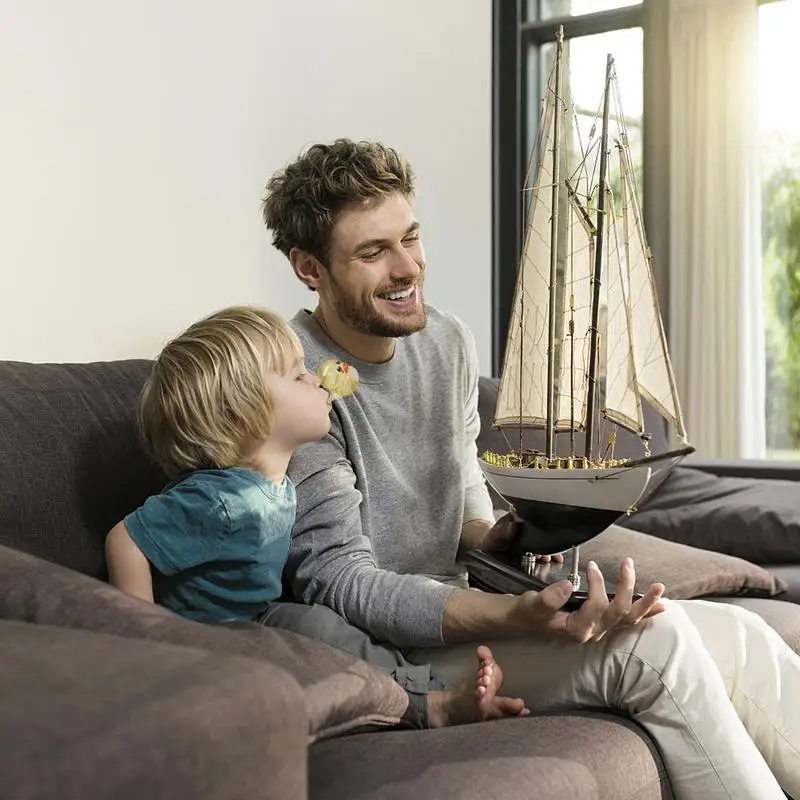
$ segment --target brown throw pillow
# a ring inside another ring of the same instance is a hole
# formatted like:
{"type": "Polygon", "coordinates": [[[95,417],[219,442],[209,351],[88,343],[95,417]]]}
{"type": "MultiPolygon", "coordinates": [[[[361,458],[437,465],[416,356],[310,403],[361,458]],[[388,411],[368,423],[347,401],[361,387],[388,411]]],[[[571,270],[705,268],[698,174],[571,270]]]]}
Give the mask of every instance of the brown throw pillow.
{"type": "Polygon", "coordinates": [[[594,560],[608,580],[616,582],[622,558],[633,557],[636,573],[636,591],[644,592],[653,583],[660,582],[666,586],[665,596],[674,599],[685,599],[716,595],[744,595],[758,597],[771,597],[785,590],[786,584],[762,568],[743,559],[664,540],[614,524],[605,531],[580,547],[580,554],[583,565],[589,560],[594,560]]]}
{"type": "Polygon", "coordinates": [[[291,632],[248,623],[231,626],[211,626],[184,619],[164,608],[129,596],[100,581],[13,549],[0,546],[0,618],[107,633],[134,639],[162,642],[249,657],[263,663],[266,669],[275,664],[291,675],[300,685],[310,723],[310,742],[368,727],[401,725],[408,705],[408,695],[387,673],[334,647],[291,632]]]}

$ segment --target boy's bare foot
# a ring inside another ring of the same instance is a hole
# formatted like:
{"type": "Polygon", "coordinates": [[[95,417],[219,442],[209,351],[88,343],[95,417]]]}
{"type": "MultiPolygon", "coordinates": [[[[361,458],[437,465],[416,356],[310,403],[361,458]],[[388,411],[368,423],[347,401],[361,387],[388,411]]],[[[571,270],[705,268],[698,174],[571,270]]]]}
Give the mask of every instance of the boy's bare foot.
{"type": "Polygon", "coordinates": [[[429,727],[434,728],[516,716],[525,716],[530,713],[521,698],[510,698],[497,695],[502,683],[502,670],[494,660],[491,650],[484,644],[477,648],[479,667],[475,680],[466,680],[453,690],[432,692],[428,696],[428,705],[429,727]]]}

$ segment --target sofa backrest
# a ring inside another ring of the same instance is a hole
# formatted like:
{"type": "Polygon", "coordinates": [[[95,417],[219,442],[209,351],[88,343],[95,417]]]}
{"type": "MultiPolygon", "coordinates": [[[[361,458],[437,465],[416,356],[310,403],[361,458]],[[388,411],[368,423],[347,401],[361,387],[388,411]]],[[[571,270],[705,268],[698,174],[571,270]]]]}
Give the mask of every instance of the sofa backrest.
{"type": "Polygon", "coordinates": [[[0,543],[97,577],[105,577],[104,538],[109,529],[150,494],[163,488],[167,480],[160,468],[148,459],[137,437],[134,416],[136,401],[151,364],[146,359],[82,364],[35,364],[0,361],[0,543]]]}
{"type": "MultiPolygon", "coordinates": [[[[134,411],[138,395],[152,363],[146,359],[82,364],[33,364],[0,360],[0,543],[97,577],[105,577],[104,538],[110,528],[153,493],[161,490],[168,480],[160,468],[147,457],[136,433],[134,411]]],[[[482,428],[478,443],[479,453],[489,448],[502,453],[508,449],[504,437],[491,427],[498,380],[481,377],[479,402],[482,428]]],[[[639,438],[622,431],[617,441],[616,456],[638,457],[643,453],[639,438]]],[[[654,453],[667,448],[664,430],[654,412],[647,408],[648,422],[654,433],[652,445],[654,453]]],[[[544,450],[542,431],[526,432],[526,446],[544,450]]]]}

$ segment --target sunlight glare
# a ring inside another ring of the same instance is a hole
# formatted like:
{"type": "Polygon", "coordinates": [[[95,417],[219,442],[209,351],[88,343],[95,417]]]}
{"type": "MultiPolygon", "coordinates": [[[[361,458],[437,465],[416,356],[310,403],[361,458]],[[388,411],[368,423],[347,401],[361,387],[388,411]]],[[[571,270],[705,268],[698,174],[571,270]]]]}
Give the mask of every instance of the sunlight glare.
{"type": "Polygon", "coordinates": [[[791,98],[797,97],[790,65],[800,25],[800,0],[783,0],[762,6],[759,10],[759,118],[761,133],[774,131],[800,133],[800,104],[791,98]]]}

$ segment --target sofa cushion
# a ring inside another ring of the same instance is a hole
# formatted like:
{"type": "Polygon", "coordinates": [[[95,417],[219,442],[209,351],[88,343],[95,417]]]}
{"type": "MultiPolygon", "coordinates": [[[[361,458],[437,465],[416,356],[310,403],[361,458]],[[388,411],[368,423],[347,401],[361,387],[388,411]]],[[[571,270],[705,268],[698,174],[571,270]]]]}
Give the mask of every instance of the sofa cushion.
{"type": "Polygon", "coordinates": [[[667,541],[616,525],[612,526],[580,547],[582,563],[592,558],[597,563],[606,578],[616,581],[622,557],[632,557],[636,571],[636,591],[644,592],[652,583],[659,582],[666,586],[665,596],[675,599],[697,598],[712,595],[747,595],[759,597],[771,597],[786,589],[786,584],[761,567],[739,558],[667,541]]]}
{"type": "Polygon", "coordinates": [[[662,800],[673,797],[663,766],[655,747],[638,726],[626,719],[612,715],[573,712],[568,715],[547,715],[419,732],[385,732],[323,742],[312,747],[309,754],[310,800],[398,800],[483,798],[569,800],[577,798],[626,798],[633,800],[662,800]]]}
{"type": "Polygon", "coordinates": [[[108,584],[22,552],[0,546],[0,618],[106,633],[129,638],[197,647],[211,651],[251,657],[267,668],[278,667],[290,674],[301,686],[309,723],[311,741],[367,727],[399,725],[408,706],[408,695],[386,672],[340,650],[297,634],[252,623],[242,623],[230,626],[211,626],[184,619],[164,608],[124,594],[108,584]]]}
{"type": "Polygon", "coordinates": [[[105,568],[103,544],[105,534],[120,519],[165,485],[166,478],[158,467],[147,458],[139,442],[134,421],[135,403],[151,364],[146,360],[85,364],[32,364],[0,361],[0,462],[4,466],[0,487],[0,544],[12,546],[91,575],[103,576],[105,568]]]}
{"type": "Polygon", "coordinates": [[[0,620],[0,683],[3,698],[0,704],[0,770],[3,797],[17,800],[109,798],[140,800],[170,798],[303,800],[307,795],[307,727],[299,687],[289,675],[277,667],[267,670],[251,659],[226,656],[200,649],[137,641],[104,634],[0,620]]]}
{"type": "Polygon", "coordinates": [[[624,522],[625,526],[673,541],[730,554],[758,563],[797,563],[800,559],[800,484],[792,481],[717,476],[703,471],[682,466],[674,469],[642,507],[624,522]]]}

